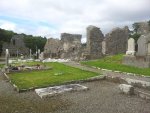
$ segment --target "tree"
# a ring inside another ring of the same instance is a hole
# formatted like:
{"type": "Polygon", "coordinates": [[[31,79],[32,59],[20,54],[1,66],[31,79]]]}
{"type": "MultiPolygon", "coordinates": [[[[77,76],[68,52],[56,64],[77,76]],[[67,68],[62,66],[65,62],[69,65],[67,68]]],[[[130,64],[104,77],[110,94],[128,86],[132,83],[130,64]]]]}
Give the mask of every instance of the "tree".
{"type": "MultiPolygon", "coordinates": [[[[47,40],[44,36],[44,38],[40,36],[37,36],[27,35],[23,33],[21,34],[24,36],[24,40],[26,47],[27,47],[32,50],[33,53],[37,52],[36,51],[36,47],[42,51],[44,50],[44,47],[47,40]]],[[[20,35],[16,33],[15,33],[12,31],[5,30],[0,28],[0,56],[2,52],[2,46],[4,42],[5,42],[9,43],[11,39],[14,35],[20,35]]]]}
{"type": "Polygon", "coordinates": [[[133,30],[136,34],[138,30],[140,26],[139,27],[139,23],[134,23],[133,25],[132,23],[133,30]]]}

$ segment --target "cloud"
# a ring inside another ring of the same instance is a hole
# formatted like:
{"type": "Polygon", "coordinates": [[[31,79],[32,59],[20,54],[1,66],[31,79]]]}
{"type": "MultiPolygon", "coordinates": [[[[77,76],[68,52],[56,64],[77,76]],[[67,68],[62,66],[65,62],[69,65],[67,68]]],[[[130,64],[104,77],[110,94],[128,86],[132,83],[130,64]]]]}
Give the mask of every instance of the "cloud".
{"type": "Polygon", "coordinates": [[[22,32],[31,34],[36,35],[40,35],[50,37],[54,37],[59,38],[61,32],[68,32],[72,33],[83,34],[83,37],[85,37],[86,31],[86,27],[89,25],[94,25],[100,27],[103,32],[106,33],[110,31],[113,27],[121,27],[125,25],[131,25],[133,22],[138,21],[150,20],[150,10],[149,3],[150,5],[150,0],[0,0],[0,21],[4,20],[0,23],[0,27],[1,27],[9,29],[14,30],[17,32],[22,32]],[[4,22],[5,19],[8,22],[4,22]]]}

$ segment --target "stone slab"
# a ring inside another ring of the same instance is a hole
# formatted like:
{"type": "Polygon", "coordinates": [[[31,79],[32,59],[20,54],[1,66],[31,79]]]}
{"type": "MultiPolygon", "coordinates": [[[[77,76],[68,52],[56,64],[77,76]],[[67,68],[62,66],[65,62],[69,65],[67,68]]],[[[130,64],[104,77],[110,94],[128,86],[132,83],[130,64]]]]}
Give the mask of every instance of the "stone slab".
{"type": "Polygon", "coordinates": [[[36,89],[35,90],[35,91],[41,98],[46,97],[51,97],[65,92],[76,91],[87,90],[88,88],[88,87],[78,84],[70,84],[68,85],[64,85],[51,87],[36,89]]]}
{"type": "Polygon", "coordinates": [[[122,93],[132,95],[134,94],[134,87],[130,85],[124,84],[120,84],[119,86],[119,90],[120,89],[122,93]]]}

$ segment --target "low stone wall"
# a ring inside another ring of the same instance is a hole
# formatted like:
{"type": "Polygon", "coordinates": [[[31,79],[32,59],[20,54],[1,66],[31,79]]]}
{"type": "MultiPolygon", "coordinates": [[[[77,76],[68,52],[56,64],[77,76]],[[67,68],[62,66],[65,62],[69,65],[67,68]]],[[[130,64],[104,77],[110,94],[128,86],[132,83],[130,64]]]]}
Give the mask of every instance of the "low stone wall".
{"type": "Polygon", "coordinates": [[[137,67],[142,68],[149,68],[150,66],[150,57],[146,56],[144,57],[130,56],[124,56],[123,60],[123,64],[137,67]]]}

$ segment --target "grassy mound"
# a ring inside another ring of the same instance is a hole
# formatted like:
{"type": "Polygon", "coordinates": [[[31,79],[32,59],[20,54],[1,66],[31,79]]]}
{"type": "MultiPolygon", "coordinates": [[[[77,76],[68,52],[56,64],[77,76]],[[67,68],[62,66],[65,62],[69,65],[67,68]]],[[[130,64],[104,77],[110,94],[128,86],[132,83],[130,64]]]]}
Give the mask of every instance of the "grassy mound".
{"type": "Polygon", "coordinates": [[[139,68],[131,66],[129,66],[122,64],[123,55],[122,54],[118,54],[120,55],[109,56],[102,59],[90,61],[81,62],[81,64],[87,65],[89,66],[93,66],[97,67],[111,70],[118,71],[133,73],[137,74],[150,76],[150,69],[148,68],[143,69],[145,68],[139,68]]]}

